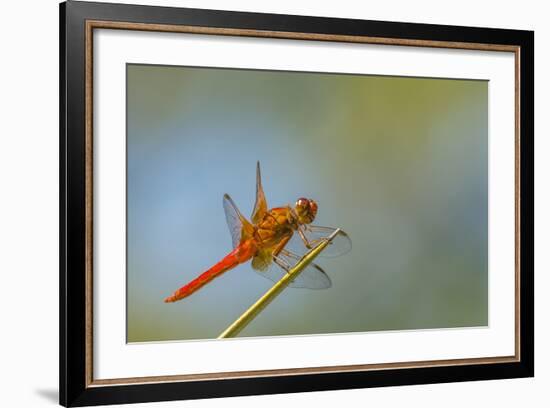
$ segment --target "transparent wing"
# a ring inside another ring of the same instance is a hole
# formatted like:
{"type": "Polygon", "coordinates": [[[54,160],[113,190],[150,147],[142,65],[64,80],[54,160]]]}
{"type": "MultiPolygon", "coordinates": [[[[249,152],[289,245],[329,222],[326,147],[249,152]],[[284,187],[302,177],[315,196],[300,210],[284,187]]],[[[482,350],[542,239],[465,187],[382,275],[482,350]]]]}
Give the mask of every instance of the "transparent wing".
{"type": "MultiPolygon", "coordinates": [[[[319,242],[327,237],[334,232],[337,228],[309,225],[301,225],[298,232],[294,234],[292,238],[284,248],[287,249],[301,256],[307,252],[312,247],[316,246],[319,242]],[[307,240],[308,247],[303,237],[307,240]]],[[[350,237],[344,231],[340,230],[340,231],[327,247],[321,252],[320,257],[335,257],[343,255],[351,251],[352,247],[352,243],[350,237]]]]}
{"type": "Polygon", "coordinates": [[[273,260],[273,257],[271,248],[267,248],[258,250],[252,261],[251,265],[254,270],[258,272],[263,272],[270,268],[273,260]]]}
{"type": "Polygon", "coordinates": [[[229,195],[225,194],[223,198],[223,205],[227,223],[232,239],[233,248],[236,248],[242,240],[251,237],[253,233],[253,227],[247,219],[242,215],[229,195]]]}
{"type": "MultiPolygon", "coordinates": [[[[311,262],[288,286],[295,288],[322,289],[330,288],[332,285],[330,278],[321,267],[311,262]]],[[[298,261],[301,257],[285,249],[283,249],[276,258],[277,262],[273,261],[263,270],[259,269],[255,269],[256,272],[262,276],[269,279],[274,282],[278,282],[298,261]]]]}
{"type": "Polygon", "coordinates": [[[263,218],[267,211],[267,204],[261,181],[261,177],[260,164],[258,160],[257,164],[256,175],[256,200],[254,208],[251,219],[252,223],[256,224],[260,222],[263,218]]]}

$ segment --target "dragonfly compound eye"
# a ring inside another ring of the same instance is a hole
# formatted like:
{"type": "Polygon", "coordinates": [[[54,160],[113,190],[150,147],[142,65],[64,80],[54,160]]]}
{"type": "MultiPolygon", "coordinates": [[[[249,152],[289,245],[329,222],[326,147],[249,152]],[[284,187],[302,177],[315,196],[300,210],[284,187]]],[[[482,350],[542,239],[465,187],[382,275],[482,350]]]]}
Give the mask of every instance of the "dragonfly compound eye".
{"type": "Polygon", "coordinates": [[[309,205],[309,200],[306,198],[299,198],[296,202],[296,207],[302,210],[304,210],[308,209],[309,205]]]}
{"type": "Polygon", "coordinates": [[[310,199],[309,202],[309,206],[311,214],[315,217],[316,213],[317,215],[318,206],[316,202],[314,200],[310,199]]]}

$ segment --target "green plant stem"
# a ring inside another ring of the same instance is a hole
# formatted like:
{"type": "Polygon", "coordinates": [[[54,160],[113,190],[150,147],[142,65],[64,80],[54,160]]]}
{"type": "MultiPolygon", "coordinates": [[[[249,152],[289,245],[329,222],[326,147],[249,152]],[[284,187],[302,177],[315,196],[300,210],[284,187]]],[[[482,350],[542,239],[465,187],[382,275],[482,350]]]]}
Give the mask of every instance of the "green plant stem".
{"type": "Polygon", "coordinates": [[[341,230],[337,229],[329,236],[310,250],[274,285],[260,298],[251,306],[224,331],[220,334],[218,338],[229,338],[234,337],[239,333],[260,313],[313,261],[329,244],[341,230]]]}

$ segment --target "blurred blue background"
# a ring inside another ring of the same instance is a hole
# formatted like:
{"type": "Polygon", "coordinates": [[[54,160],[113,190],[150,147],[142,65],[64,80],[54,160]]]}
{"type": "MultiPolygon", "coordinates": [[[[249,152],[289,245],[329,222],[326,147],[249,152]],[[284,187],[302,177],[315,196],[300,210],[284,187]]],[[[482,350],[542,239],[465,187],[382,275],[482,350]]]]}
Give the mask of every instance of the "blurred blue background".
{"type": "Polygon", "coordinates": [[[222,195],[229,192],[245,216],[250,216],[255,200],[255,162],[261,161],[265,193],[270,207],[292,203],[300,196],[312,197],[320,204],[316,224],[342,227],[353,238],[353,251],[340,258],[318,259],[334,283],[329,290],[286,289],[240,336],[261,336],[457,327],[486,325],[488,296],[487,249],[488,178],[487,145],[488,83],[479,81],[135,65],[127,65],[127,333],[129,342],[215,338],[273,284],[253,271],[248,264],[229,271],[188,298],[173,304],[162,303],[164,298],[221,259],[232,248],[222,206],[222,195]]]}

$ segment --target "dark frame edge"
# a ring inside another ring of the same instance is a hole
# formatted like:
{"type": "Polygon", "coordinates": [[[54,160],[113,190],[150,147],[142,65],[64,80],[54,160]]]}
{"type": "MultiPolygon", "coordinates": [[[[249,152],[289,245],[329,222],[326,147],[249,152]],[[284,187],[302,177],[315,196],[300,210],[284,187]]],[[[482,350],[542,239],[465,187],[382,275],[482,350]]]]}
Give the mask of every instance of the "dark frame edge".
{"type": "Polygon", "coordinates": [[[534,31],[524,31],[521,37],[520,47],[520,137],[521,141],[520,154],[520,244],[520,311],[520,349],[521,363],[530,378],[535,376],[534,348],[535,344],[534,333],[534,208],[534,75],[534,47],[535,35],[534,31]]]}
{"type": "Polygon", "coordinates": [[[74,406],[77,400],[86,394],[85,372],[86,362],[85,346],[86,326],[85,317],[86,303],[84,271],[85,249],[85,110],[84,102],[85,94],[84,49],[84,23],[87,6],[79,2],[66,1],[59,4],[59,18],[60,46],[59,52],[60,72],[59,84],[60,98],[60,156],[59,160],[60,192],[60,277],[59,321],[60,331],[59,402],[62,406],[74,406]]]}
{"type": "Polygon", "coordinates": [[[511,363],[487,364],[464,366],[447,366],[406,369],[316,374],[274,377],[247,378],[216,381],[201,381],[107,386],[92,387],[75,400],[73,406],[87,406],[110,404],[141,403],[155,401],[189,400],[209,398],[217,398],[259,395],[286,394],[301,392],[310,392],[344,390],[366,388],[476,381],[532,377],[524,363],[511,363]]]}
{"type": "Polygon", "coordinates": [[[67,331],[66,306],[65,302],[66,296],[66,236],[65,232],[66,224],[66,159],[66,102],[67,104],[66,92],[66,3],[64,2],[59,4],[59,118],[59,285],[60,289],[59,308],[59,403],[64,406],[68,404],[66,392],[67,373],[66,364],[67,359],[66,348],[66,339],[65,335],[67,331]]]}

